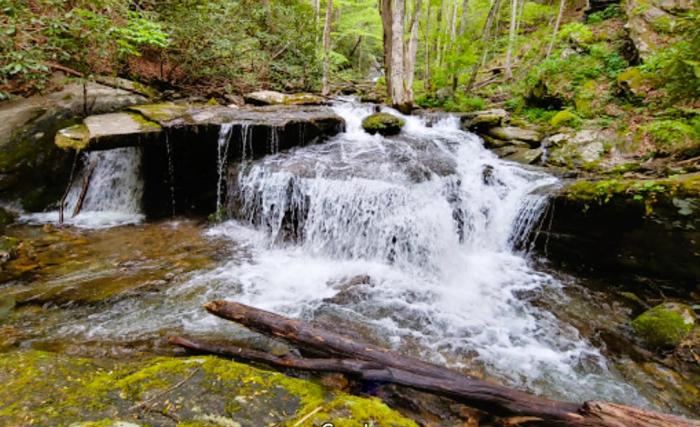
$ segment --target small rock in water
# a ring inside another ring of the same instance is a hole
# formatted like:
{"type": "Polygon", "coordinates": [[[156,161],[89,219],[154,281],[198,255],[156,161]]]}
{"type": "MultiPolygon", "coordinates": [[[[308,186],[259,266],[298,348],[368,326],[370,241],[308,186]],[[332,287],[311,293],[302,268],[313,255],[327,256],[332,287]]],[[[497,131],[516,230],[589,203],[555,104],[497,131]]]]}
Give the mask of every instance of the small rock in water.
{"type": "Polygon", "coordinates": [[[405,120],[388,113],[375,113],[363,119],[362,126],[365,131],[373,135],[377,133],[384,136],[398,134],[405,123],[405,120]]]}
{"type": "Polygon", "coordinates": [[[646,311],[632,321],[632,326],[638,336],[640,336],[646,343],[655,348],[667,348],[677,346],[691,331],[696,321],[696,316],[692,309],[688,305],[672,302],[667,302],[652,308],[646,311]]]}

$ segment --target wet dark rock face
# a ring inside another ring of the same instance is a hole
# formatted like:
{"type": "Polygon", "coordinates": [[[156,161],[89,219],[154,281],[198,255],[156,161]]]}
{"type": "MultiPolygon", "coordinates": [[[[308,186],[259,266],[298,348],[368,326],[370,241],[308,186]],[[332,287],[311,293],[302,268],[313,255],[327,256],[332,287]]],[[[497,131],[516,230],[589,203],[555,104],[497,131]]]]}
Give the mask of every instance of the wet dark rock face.
{"type": "Polygon", "coordinates": [[[536,244],[540,252],[556,264],[575,271],[602,276],[607,275],[646,278],[672,283],[672,289],[683,295],[697,288],[700,283],[700,217],[697,213],[697,198],[675,197],[659,195],[651,207],[629,195],[612,195],[609,200],[602,202],[584,200],[562,193],[555,197],[543,222],[544,226],[537,236],[536,244]]]}
{"type": "MultiPolygon", "coordinates": [[[[164,130],[157,144],[143,144],[144,211],[149,218],[158,218],[182,214],[207,215],[216,212],[217,191],[220,173],[227,175],[228,166],[233,162],[257,159],[270,154],[300,146],[322,142],[345,129],[343,121],[326,108],[272,107],[267,110],[260,108],[235,113],[240,122],[232,125],[229,134],[223,136],[225,143],[219,147],[219,141],[222,128],[220,124],[212,123],[191,125],[182,122],[164,130]]],[[[221,194],[226,194],[227,181],[222,180],[221,194]]]]}

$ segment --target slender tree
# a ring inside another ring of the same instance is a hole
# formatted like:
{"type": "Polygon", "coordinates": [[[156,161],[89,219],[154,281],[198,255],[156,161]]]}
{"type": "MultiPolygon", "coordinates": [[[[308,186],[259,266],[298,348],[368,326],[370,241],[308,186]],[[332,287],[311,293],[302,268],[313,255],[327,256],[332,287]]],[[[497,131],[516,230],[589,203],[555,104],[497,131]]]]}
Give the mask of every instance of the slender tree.
{"type": "Polygon", "coordinates": [[[512,79],[512,64],[513,46],[515,41],[516,33],[516,25],[518,9],[518,0],[511,0],[511,16],[509,32],[509,38],[506,55],[505,71],[505,75],[506,79],[512,79]]]}
{"type": "Polygon", "coordinates": [[[432,88],[431,85],[431,74],[430,63],[431,59],[430,54],[430,30],[431,10],[432,0],[427,0],[427,9],[425,18],[424,33],[424,40],[425,38],[424,47],[424,73],[423,77],[424,81],[424,89],[426,92],[430,92],[432,88]]]}
{"type": "Polygon", "coordinates": [[[545,55],[548,59],[553,49],[554,44],[557,36],[563,15],[564,10],[566,6],[566,0],[560,0],[559,9],[557,17],[555,23],[552,36],[545,55]]]}
{"type": "Polygon", "coordinates": [[[414,5],[413,12],[409,28],[410,36],[405,49],[404,58],[404,71],[405,75],[404,79],[404,83],[406,94],[406,101],[412,104],[414,98],[413,89],[413,85],[415,73],[418,45],[418,29],[420,17],[420,13],[422,8],[422,0],[415,0],[414,5]]]}
{"type": "Polygon", "coordinates": [[[323,34],[323,42],[324,56],[323,65],[322,88],[322,94],[326,97],[330,92],[329,83],[330,61],[330,56],[331,42],[330,38],[331,32],[331,25],[333,9],[333,0],[327,0],[327,4],[325,18],[323,34]]]}

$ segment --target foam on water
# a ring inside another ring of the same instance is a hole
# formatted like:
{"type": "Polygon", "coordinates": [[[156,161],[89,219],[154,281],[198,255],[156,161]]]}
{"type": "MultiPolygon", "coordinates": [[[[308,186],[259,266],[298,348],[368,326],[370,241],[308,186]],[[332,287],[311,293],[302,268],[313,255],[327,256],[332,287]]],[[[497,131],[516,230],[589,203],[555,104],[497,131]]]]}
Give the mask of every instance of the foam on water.
{"type": "Polygon", "coordinates": [[[176,327],[191,332],[232,331],[236,328],[205,313],[200,304],[215,298],[227,298],[296,317],[331,316],[350,325],[369,325],[374,337],[396,347],[451,366],[481,367],[503,381],[554,397],[578,401],[593,398],[648,405],[633,387],[625,383],[597,350],[580,337],[579,333],[530,301],[545,292],[565,297],[557,280],[530,267],[525,254],[517,250],[539,221],[547,200],[540,190],[557,183],[552,176],[500,160],[483,147],[479,137],[459,130],[457,119],[448,117],[429,128],[417,117],[407,117],[402,135],[389,138],[367,134],[361,130],[361,119],[372,111],[370,107],[344,102],[334,108],[346,121],[347,131],[322,145],[310,146],[251,162],[230,184],[228,197],[233,220],[214,227],[209,234],[229,237],[245,248],[245,254],[152,298],[124,299],[110,309],[61,327],[60,334],[94,338],[132,338],[176,327]]]}
{"type": "MultiPolygon", "coordinates": [[[[141,202],[143,194],[143,182],[140,175],[141,157],[139,147],[129,147],[110,150],[89,152],[85,158],[82,170],[82,175],[76,176],[66,198],[64,212],[64,223],[83,228],[104,228],[141,222],[144,218],[141,212],[141,202]],[[84,176],[93,167],[90,181],[79,214],[73,217],[73,213],[82,192],[84,176]]],[[[23,215],[20,219],[28,223],[55,223],[59,221],[59,211],[46,212],[23,215]]]]}

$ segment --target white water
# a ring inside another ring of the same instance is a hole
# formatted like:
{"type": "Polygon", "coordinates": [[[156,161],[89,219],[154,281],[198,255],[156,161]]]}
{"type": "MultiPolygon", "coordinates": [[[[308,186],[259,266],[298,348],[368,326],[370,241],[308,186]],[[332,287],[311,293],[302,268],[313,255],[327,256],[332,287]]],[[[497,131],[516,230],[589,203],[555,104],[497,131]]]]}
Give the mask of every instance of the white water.
{"type": "Polygon", "coordinates": [[[229,333],[240,330],[203,312],[201,304],[214,298],[226,298],[302,318],[326,318],[343,324],[338,329],[370,330],[369,336],[388,345],[441,363],[483,370],[502,381],[555,397],[579,401],[592,398],[646,405],[645,400],[609,367],[604,357],[572,328],[529,301],[545,291],[565,297],[557,280],[530,267],[525,254],[515,251],[513,243],[522,243],[538,221],[547,200],[536,191],[556,183],[553,177],[502,161],[483,148],[477,136],[459,131],[455,119],[446,119],[429,129],[418,118],[406,117],[407,123],[400,137],[369,136],[360,129],[360,121],[371,109],[347,103],[335,108],[346,121],[348,131],[325,144],[306,147],[251,163],[230,186],[229,200],[240,218],[214,227],[209,234],[228,237],[246,247],[246,254],[169,290],[154,299],[123,300],[108,310],[62,327],[60,334],[131,339],[141,335],[180,328],[197,334],[217,330],[229,333]]]}
{"type": "MultiPolygon", "coordinates": [[[[64,216],[64,223],[83,228],[101,228],[138,223],[142,221],[141,204],[143,193],[143,183],[140,173],[141,159],[140,148],[134,147],[89,152],[83,161],[82,174],[76,176],[65,201],[64,216]],[[84,174],[90,169],[92,164],[94,167],[81,209],[77,216],[72,215],[78,202],[83,185],[84,174]]],[[[59,219],[59,211],[22,215],[21,220],[31,223],[57,223],[59,219]]]]}

